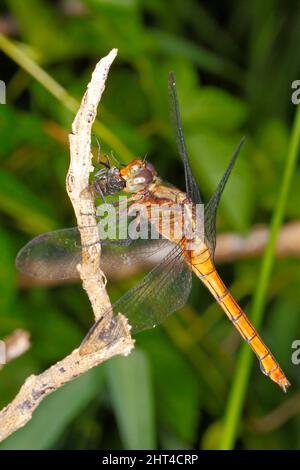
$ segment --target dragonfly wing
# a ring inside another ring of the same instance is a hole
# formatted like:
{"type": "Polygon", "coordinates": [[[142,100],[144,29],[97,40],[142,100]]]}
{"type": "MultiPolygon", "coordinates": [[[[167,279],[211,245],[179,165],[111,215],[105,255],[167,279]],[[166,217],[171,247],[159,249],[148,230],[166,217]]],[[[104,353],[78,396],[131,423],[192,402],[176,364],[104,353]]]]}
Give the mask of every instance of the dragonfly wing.
{"type": "Polygon", "coordinates": [[[105,241],[101,243],[101,268],[107,277],[121,278],[146,268],[157,264],[171,251],[174,246],[172,243],[164,239],[162,240],[132,240],[132,242],[129,246],[119,245],[117,241],[105,241]]]}
{"type": "Polygon", "coordinates": [[[169,91],[171,112],[171,116],[176,136],[177,143],[179,152],[183,161],[184,167],[186,188],[186,192],[188,196],[194,203],[198,204],[202,202],[199,189],[194,177],[192,171],[186,146],[183,130],[176,86],[176,80],[174,72],[169,72],[169,91]]]}
{"type": "Polygon", "coordinates": [[[81,254],[80,235],[77,227],[50,232],[37,236],[26,244],[19,252],[16,259],[16,265],[19,271],[26,275],[44,280],[56,280],[75,279],[79,277],[76,267],[81,260],[81,254]]]}
{"type": "MultiPolygon", "coordinates": [[[[75,227],[46,233],[35,238],[26,244],[19,252],[16,259],[16,265],[19,271],[29,276],[43,280],[57,280],[78,279],[79,275],[77,270],[77,266],[81,261],[81,254],[82,250],[80,240],[79,228],[75,227]]],[[[107,277],[115,276],[120,277],[123,273],[130,272],[133,267],[136,272],[138,263],[143,268],[147,265],[158,264],[170,251],[175,246],[166,239],[142,240],[141,239],[133,240],[131,238],[122,240],[110,240],[108,239],[101,241],[102,252],[101,253],[101,268],[107,277]]]]}
{"type": "Polygon", "coordinates": [[[219,205],[220,199],[229,177],[233,168],[235,162],[242,146],[244,142],[245,138],[242,138],[240,142],[233,155],[223,176],[220,181],[215,192],[209,201],[205,206],[204,214],[205,226],[205,236],[210,249],[211,254],[214,255],[216,242],[216,220],[217,210],[219,205]]]}
{"type": "MultiPolygon", "coordinates": [[[[133,333],[135,333],[152,328],[164,321],[166,317],[183,306],[187,301],[191,288],[192,275],[183,253],[181,243],[179,243],[170,252],[161,263],[151,270],[140,282],[121,297],[113,306],[114,314],[122,313],[127,317],[133,333]]],[[[97,330],[101,328],[100,321],[98,321],[93,326],[83,341],[82,345],[85,350],[89,341],[96,342],[98,337],[97,330]]],[[[90,350],[96,350],[92,346],[90,350]]]]}
{"type": "MultiPolygon", "coordinates": [[[[119,242],[108,239],[102,241],[102,246],[101,267],[107,276],[122,277],[127,273],[136,272],[140,264],[142,269],[159,264],[160,261],[164,259],[175,246],[175,242],[171,242],[170,239],[180,240],[183,236],[182,227],[182,211],[174,209],[172,212],[168,206],[161,206],[158,212],[152,211],[151,216],[144,218],[142,216],[137,218],[137,235],[143,238],[128,238],[119,242]]],[[[129,215],[131,210],[135,210],[134,203],[129,210],[129,215]]],[[[135,234],[131,232],[130,236],[135,237],[135,234]]]]}
{"type": "Polygon", "coordinates": [[[113,306],[114,313],[123,313],[128,319],[134,333],[152,328],[159,324],[169,315],[183,306],[187,301],[191,288],[191,271],[185,260],[182,250],[181,244],[177,244],[173,249],[160,264],[150,271],[142,280],[139,284],[130,290],[118,301],[113,306]]]}

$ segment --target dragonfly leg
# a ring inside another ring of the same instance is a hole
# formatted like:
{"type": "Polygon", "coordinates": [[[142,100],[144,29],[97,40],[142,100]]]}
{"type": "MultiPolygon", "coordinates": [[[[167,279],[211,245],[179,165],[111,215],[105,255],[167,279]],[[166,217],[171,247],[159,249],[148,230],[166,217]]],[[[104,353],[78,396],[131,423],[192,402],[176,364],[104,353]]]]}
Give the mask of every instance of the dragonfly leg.
{"type": "Polygon", "coordinates": [[[106,199],[103,192],[101,187],[99,183],[97,181],[93,181],[95,182],[93,183],[95,191],[99,194],[104,203],[106,203],[106,199]]]}

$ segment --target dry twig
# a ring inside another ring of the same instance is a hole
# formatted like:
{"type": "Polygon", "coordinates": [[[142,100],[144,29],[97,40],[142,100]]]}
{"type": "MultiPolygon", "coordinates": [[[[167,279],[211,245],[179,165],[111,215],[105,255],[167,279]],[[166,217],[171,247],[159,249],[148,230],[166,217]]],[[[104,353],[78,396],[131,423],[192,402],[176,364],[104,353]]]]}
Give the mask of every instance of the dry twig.
{"type": "MultiPolygon", "coordinates": [[[[227,233],[221,234],[217,237],[216,258],[217,262],[231,262],[240,259],[250,258],[261,255],[264,251],[267,243],[269,234],[268,227],[263,225],[253,227],[247,236],[243,237],[241,235],[233,233],[227,233]]],[[[277,239],[276,248],[276,256],[281,257],[295,257],[300,256],[300,222],[296,220],[287,223],[282,226],[277,239]]]]}
{"type": "Polygon", "coordinates": [[[112,314],[109,300],[105,287],[105,280],[100,265],[101,247],[96,223],[94,202],[92,195],[87,189],[89,181],[89,174],[93,170],[90,150],[92,125],[95,119],[98,105],[105,87],[105,83],[110,67],[118,51],[114,49],[97,64],[72,126],[72,132],[69,137],[70,141],[71,160],[66,182],[68,193],[74,209],[81,237],[82,247],[82,263],[78,267],[83,286],[90,300],[96,321],[102,316],[103,335],[96,348],[89,354],[82,355],[82,350],[76,349],[68,356],[37,376],[32,375],[27,379],[14,400],[0,412],[0,442],[28,422],[31,418],[34,411],[45,397],[72,379],[116,355],[128,355],[133,347],[134,343],[130,335],[130,328],[124,316],[118,315],[112,323],[112,314]]]}
{"type": "MultiPolygon", "coordinates": [[[[30,341],[30,334],[28,331],[21,329],[16,329],[8,336],[3,339],[5,346],[5,363],[11,362],[13,360],[24,354],[31,346],[30,341]]],[[[4,364],[0,366],[0,371],[4,366],[4,364]]]]}

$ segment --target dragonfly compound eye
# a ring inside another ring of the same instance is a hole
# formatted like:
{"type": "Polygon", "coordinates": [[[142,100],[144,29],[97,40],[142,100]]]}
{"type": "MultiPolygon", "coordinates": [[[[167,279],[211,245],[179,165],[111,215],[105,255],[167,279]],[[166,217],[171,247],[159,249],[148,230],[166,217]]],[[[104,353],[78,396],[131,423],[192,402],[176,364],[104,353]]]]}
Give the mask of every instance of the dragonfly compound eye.
{"type": "Polygon", "coordinates": [[[153,173],[150,169],[146,168],[139,172],[137,177],[134,180],[135,184],[149,184],[152,182],[154,174],[153,173]]]}

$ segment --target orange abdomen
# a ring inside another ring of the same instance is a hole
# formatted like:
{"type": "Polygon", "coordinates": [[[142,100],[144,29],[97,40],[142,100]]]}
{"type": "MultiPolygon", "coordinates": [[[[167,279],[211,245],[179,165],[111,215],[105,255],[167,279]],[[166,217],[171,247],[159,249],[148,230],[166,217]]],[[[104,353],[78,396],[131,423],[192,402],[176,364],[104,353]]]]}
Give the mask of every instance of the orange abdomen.
{"type": "Polygon", "coordinates": [[[201,253],[193,251],[190,252],[190,260],[193,271],[197,276],[210,291],[240,334],[245,339],[259,359],[262,372],[269,377],[281,387],[285,391],[290,384],[281,369],[279,365],[267,347],[264,343],[244,312],[234,299],[224,284],[217,272],[207,247],[205,247],[201,253]]]}

